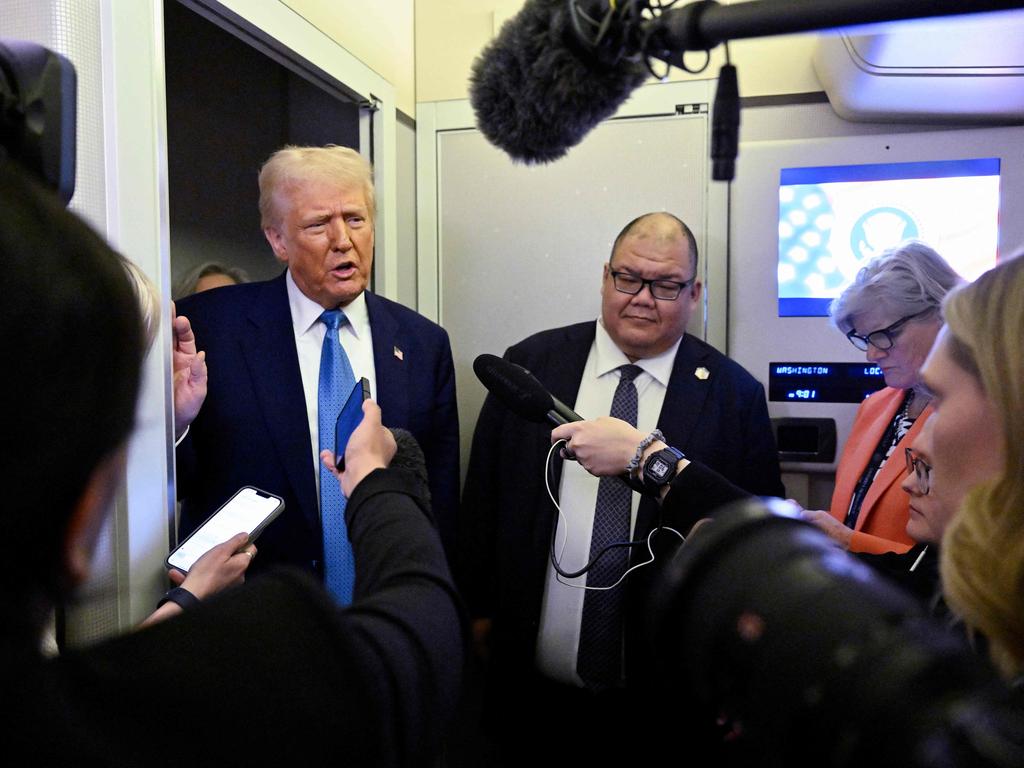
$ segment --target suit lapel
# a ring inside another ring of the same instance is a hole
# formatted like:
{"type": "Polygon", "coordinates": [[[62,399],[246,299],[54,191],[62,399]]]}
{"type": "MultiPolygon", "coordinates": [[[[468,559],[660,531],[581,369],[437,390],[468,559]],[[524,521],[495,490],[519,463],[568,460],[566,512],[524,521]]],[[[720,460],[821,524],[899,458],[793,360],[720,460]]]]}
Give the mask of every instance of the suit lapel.
{"type": "MultiPolygon", "coordinates": [[[[883,495],[893,484],[901,481],[906,474],[906,469],[904,459],[904,447],[910,445],[931,413],[931,404],[928,404],[902,439],[897,444],[869,488],[862,503],[855,527],[857,531],[862,530],[874,509],[875,505],[883,495]]],[[[895,399],[894,407],[885,421],[887,426],[895,416],[896,412],[902,404],[903,396],[895,399]]]]}
{"type": "Polygon", "coordinates": [[[677,352],[658,422],[659,427],[669,443],[685,453],[690,448],[690,437],[698,421],[712,384],[712,380],[716,372],[709,371],[710,375],[700,379],[696,374],[698,368],[707,363],[708,351],[689,335],[684,335],[677,352]]]}
{"type": "Polygon", "coordinates": [[[415,361],[405,361],[406,355],[412,352],[403,339],[399,325],[385,303],[367,290],[365,296],[371,328],[376,386],[375,398],[382,411],[382,417],[385,425],[405,425],[409,423],[409,397],[408,367],[415,361]]]}
{"type": "MultiPolygon", "coordinates": [[[[542,370],[533,373],[555,398],[575,409],[575,405],[587,360],[596,334],[596,322],[575,325],[566,327],[563,341],[553,346],[542,370]]],[[[560,482],[562,463],[557,461],[554,468],[554,483],[556,488],[560,482]]]]}
{"type": "Polygon", "coordinates": [[[280,461],[300,503],[304,515],[314,530],[319,526],[315,481],[310,461],[311,438],[284,276],[268,282],[247,314],[248,332],[243,334],[240,342],[258,404],[258,411],[264,420],[280,461]]]}
{"type": "MultiPolygon", "coordinates": [[[[707,399],[715,372],[703,379],[696,375],[697,369],[707,362],[708,353],[704,347],[688,335],[684,335],[677,351],[662,407],[657,423],[669,444],[686,453],[689,449],[690,437],[696,427],[702,410],[707,399]]],[[[643,498],[639,506],[633,537],[644,537],[655,525],[660,509],[653,499],[643,498]]]]}
{"type": "MultiPolygon", "coordinates": [[[[589,353],[595,334],[596,325],[592,322],[574,325],[563,329],[563,335],[545,351],[545,356],[531,372],[552,395],[570,407],[574,407],[589,353]]],[[[535,483],[531,481],[528,487],[533,489],[532,500],[524,508],[532,511],[532,553],[534,565],[531,571],[535,579],[532,588],[542,593],[552,533],[557,514],[550,502],[543,482],[535,483]]],[[[537,455],[545,456],[550,447],[550,426],[538,425],[526,425],[531,427],[529,433],[536,436],[536,444],[526,446],[524,450],[536,451],[537,455]]],[[[562,460],[554,459],[552,487],[557,495],[561,477],[562,460]]],[[[524,500],[531,498],[525,495],[524,500]]]]}

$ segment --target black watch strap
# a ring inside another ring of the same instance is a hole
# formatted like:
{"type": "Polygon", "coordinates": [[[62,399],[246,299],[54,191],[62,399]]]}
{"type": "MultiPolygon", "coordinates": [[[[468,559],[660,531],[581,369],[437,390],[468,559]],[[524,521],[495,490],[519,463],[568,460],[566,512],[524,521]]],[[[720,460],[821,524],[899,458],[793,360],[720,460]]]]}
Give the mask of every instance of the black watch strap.
{"type": "Polygon", "coordinates": [[[159,608],[168,602],[173,602],[186,611],[198,607],[201,603],[200,599],[188,590],[181,586],[177,586],[169,590],[158,603],[157,608],[159,608]]]}

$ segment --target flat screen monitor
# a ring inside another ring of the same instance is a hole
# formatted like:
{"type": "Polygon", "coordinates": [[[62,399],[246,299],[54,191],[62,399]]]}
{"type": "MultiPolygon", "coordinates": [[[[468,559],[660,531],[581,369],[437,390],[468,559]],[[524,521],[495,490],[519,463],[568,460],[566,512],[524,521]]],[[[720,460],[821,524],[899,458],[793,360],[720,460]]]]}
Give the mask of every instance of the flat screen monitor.
{"type": "Polygon", "coordinates": [[[778,310],[780,316],[827,316],[830,304],[852,281],[859,270],[874,257],[908,239],[919,239],[937,250],[964,279],[972,280],[997,263],[1000,165],[998,157],[960,160],[788,168],[780,170],[778,232],[778,310]]]}

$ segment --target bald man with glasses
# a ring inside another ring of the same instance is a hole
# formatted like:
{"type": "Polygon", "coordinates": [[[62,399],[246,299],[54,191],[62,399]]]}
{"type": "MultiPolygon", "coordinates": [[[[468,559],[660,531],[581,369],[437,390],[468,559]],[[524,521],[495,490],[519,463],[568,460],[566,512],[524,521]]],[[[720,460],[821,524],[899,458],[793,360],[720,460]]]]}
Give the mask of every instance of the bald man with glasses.
{"type": "MultiPolygon", "coordinates": [[[[678,538],[665,531],[653,536],[654,564],[625,572],[650,558],[645,541],[659,523],[658,505],[611,479],[599,481],[573,462],[557,463],[552,488],[560,500],[561,513],[556,513],[545,488],[545,464],[550,445],[550,427],[525,422],[489,396],[478,419],[464,492],[460,551],[467,554],[461,566],[462,586],[490,660],[485,716],[507,762],[538,756],[533,745],[545,743],[544,758],[611,761],[609,747],[576,738],[607,726],[626,735],[630,719],[650,726],[653,699],[645,694],[646,651],[641,636],[643,606],[651,576],[678,538]],[[642,543],[598,556],[608,545],[630,540],[642,543]],[[572,579],[558,572],[576,572],[596,558],[594,568],[572,579]],[[559,566],[551,562],[553,533],[559,566]]],[[[558,398],[586,418],[609,414],[633,423],[647,435],[659,429],[667,444],[710,466],[742,489],[759,496],[784,494],[763,388],[746,370],[685,330],[701,301],[697,245],[690,228],[670,213],[649,213],[630,222],[616,238],[609,261],[603,265],[600,319],[538,333],[508,349],[505,358],[527,368],[558,398]]],[[[620,738],[613,751],[630,739],[620,738]]]]}

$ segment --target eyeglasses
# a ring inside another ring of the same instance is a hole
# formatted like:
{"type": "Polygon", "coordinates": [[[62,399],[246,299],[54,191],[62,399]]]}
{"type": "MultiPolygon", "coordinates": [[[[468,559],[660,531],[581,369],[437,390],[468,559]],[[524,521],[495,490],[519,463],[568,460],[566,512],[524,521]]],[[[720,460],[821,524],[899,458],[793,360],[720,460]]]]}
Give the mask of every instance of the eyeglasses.
{"type": "Polygon", "coordinates": [[[907,447],[905,452],[908,474],[914,472],[919,490],[922,495],[927,495],[930,490],[930,474],[933,468],[921,458],[915,454],[911,448],[907,447]]]}
{"type": "Polygon", "coordinates": [[[904,324],[925,314],[932,311],[932,307],[912,315],[903,317],[885,328],[862,335],[856,333],[856,329],[852,329],[845,335],[855,347],[863,351],[867,351],[869,344],[879,350],[887,350],[893,347],[898,336],[904,324]]]}
{"type": "Polygon", "coordinates": [[[651,294],[656,300],[671,301],[676,300],[682,291],[696,280],[696,276],[685,282],[681,282],[663,279],[651,280],[644,279],[624,272],[610,271],[616,291],[632,295],[637,295],[642,291],[644,286],[649,286],[651,294]]]}

